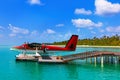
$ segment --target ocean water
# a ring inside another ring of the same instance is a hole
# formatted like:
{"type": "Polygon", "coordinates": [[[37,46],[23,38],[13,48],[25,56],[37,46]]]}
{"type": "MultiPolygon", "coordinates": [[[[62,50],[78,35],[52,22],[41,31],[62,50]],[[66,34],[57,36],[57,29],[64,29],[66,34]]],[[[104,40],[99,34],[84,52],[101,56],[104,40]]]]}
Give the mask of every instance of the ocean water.
{"type": "MultiPolygon", "coordinates": [[[[42,64],[35,62],[25,62],[15,61],[15,55],[19,54],[19,53],[14,51],[10,51],[10,46],[0,46],[0,80],[120,80],[120,64],[114,65],[116,64],[104,64],[104,68],[103,66],[102,68],[100,64],[97,64],[96,66],[93,64],[82,62],[79,60],[73,61],[67,64],[42,64]]],[[[81,52],[96,50],[105,51],[111,51],[120,52],[120,49],[118,48],[76,48],[78,49],[74,52],[66,52],[58,53],[58,55],[64,55],[76,53],[81,52]]]]}

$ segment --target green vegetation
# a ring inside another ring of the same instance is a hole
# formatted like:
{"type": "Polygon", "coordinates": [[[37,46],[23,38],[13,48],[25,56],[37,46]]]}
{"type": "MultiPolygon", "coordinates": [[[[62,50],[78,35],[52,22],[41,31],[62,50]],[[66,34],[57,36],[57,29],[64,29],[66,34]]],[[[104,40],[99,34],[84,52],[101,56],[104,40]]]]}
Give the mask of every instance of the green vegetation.
{"type": "MultiPolygon", "coordinates": [[[[79,39],[77,45],[89,45],[102,46],[120,46],[120,36],[117,35],[117,34],[114,36],[110,36],[112,37],[106,36],[104,36],[100,38],[95,37],[91,39],[79,39]]],[[[68,42],[67,41],[64,41],[60,42],[54,42],[55,45],[64,45],[68,42]]]]}

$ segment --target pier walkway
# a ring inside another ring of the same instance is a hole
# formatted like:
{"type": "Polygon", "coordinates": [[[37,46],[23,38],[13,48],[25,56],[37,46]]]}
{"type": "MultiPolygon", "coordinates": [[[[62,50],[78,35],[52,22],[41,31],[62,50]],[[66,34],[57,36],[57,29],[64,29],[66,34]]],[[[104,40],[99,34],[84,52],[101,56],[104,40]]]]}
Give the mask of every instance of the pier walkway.
{"type": "Polygon", "coordinates": [[[83,59],[95,57],[108,56],[120,56],[120,52],[114,52],[100,51],[88,51],[90,52],[86,52],[74,54],[63,56],[62,57],[64,61],[70,61],[79,59],[83,59]]]}
{"type": "Polygon", "coordinates": [[[102,67],[103,65],[103,63],[120,63],[120,52],[116,52],[102,51],[87,51],[89,52],[84,52],[80,53],[67,55],[61,56],[52,56],[46,55],[48,56],[44,56],[38,55],[40,56],[36,55],[32,55],[24,54],[20,54],[16,56],[16,60],[22,60],[31,61],[35,61],[47,63],[47,62],[50,63],[64,63],[75,60],[86,60],[87,63],[89,60],[90,63],[94,62],[96,64],[97,63],[101,63],[102,67]]]}

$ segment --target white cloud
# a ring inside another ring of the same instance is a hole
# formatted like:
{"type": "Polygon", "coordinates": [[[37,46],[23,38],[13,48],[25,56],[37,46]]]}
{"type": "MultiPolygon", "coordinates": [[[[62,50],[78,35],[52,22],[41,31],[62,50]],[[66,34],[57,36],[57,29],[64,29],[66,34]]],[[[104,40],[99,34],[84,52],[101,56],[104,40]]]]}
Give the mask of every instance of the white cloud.
{"type": "Polygon", "coordinates": [[[33,30],[30,34],[30,37],[36,37],[40,36],[39,32],[37,30],[33,30]]]}
{"type": "Polygon", "coordinates": [[[0,38],[4,37],[2,36],[4,35],[0,34],[0,38]]]}
{"type": "Polygon", "coordinates": [[[11,37],[15,37],[17,35],[13,33],[12,33],[8,35],[11,37]]]}
{"type": "Polygon", "coordinates": [[[100,31],[102,33],[106,31],[102,29],[98,31],[100,31]]]}
{"type": "Polygon", "coordinates": [[[39,0],[28,0],[28,4],[29,3],[32,5],[36,5],[34,4],[38,5],[42,5],[41,1],[39,0]]]}
{"type": "Polygon", "coordinates": [[[116,26],[118,27],[108,27],[105,29],[109,32],[116,32],[120,33],[120,26],[116,26]]]}
{"type": "Polygon", "coordinates": [[[90,27],[88,28],[93,27],[101,27],[103,24],[101,22],[95,23],[89,19],[82,19],[78,18],[80,19],[72,19],[72,21],[73,25],[77,27],[77,28],[81,28],[90,27]]]}
{"type": "Polygon", "coordinates": [[[39,34],[38,31],[35,30],[31,32],[31,35],[35,35],[39,34]]]}
{"type": "Polygon", "coordinates": [[[65,37],[66,38],[71,36],[72,34],[73,33],[69,32],[64,35],[65,37]]]}
{"type": "Polygon", "coordinates": [[[57,37],[60,42],[61,38],[64,40],[67,40],[71,37],[72,33],[71,32],[67,32],[64,34],[58,34],[57,37]]]}
{"type": "Polygon", "coordinates": [[[0,26],[0,31],[3,31],[4,29],[4,27],[0,26]]]}
{"type": "Polygon", "coordinates": [[[29,32],[30,31],[26,29],[13,26],[12,26],[10,23],[8,28],[13,32],[9,35],[12,36],[16,36],[16,34],[28,34],[29,32]]]}
{"type": "Polygon", "coordinates": [[[47,33],[50,34],[54,34],[55,32],[55,31],[51,29],[47,29],[47,33]]]}
{"type": "Polygon", "coordinates": [[[0,29],[4,29],[4,27],[0,26],[0,29]]]}
{"type": "Polygon", "coordinates": [[[96,8],[95,14],[100,15],[104,15],[111,14],[120,13],[120,4],[118,3],[113,3],[109,2],[106,0],[95,0],[95,4],[96,8]]]}
{"type": "Polygon", "coordinates": [[[57,24],[56,27],[60,27],[64,26],[64,24],[57,24]]]}
{"type": "Polygon", "coordinates": [[[89,10],[85,10],[84,8],[78,9],[79,8],[75,9],[75,14],[80,14],[89,15],[93,13],[89,10]]]}
{"type": "Polygon", "coordinates": [[[95,31],[91,31],[92,34],[96,34],[96,32],[95,31]]]}

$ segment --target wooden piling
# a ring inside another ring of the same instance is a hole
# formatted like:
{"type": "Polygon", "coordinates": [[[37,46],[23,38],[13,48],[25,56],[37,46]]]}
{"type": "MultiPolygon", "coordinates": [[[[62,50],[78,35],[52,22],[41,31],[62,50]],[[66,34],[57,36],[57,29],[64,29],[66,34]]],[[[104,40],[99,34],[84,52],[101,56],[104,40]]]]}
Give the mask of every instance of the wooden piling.
{"type": "Polygon", "coordinates": [[[90,58],[90,63],[92,63],[92,58],[90,58]]]}
{"type": "Polygon", "coordinates": [[[88,60],[86,57],[86,62],[87,64],[88,60]]]}
{"type": "Polygon", "coordinates": [[[104,67],[103,63],[104,65],[104,58],[105,57],[101,56],[101,67],[104,67]]]}
{"type": "Polygon", "coordinates": [[[96,65],[97,57],[94,57],[94,62],[96,67],[96,65]]]}
{"type": "Polygon", "coordinates": [[[118,63],[117,56],[115,56],[115,58],[114,63],[117,64],[118,63]]]}

